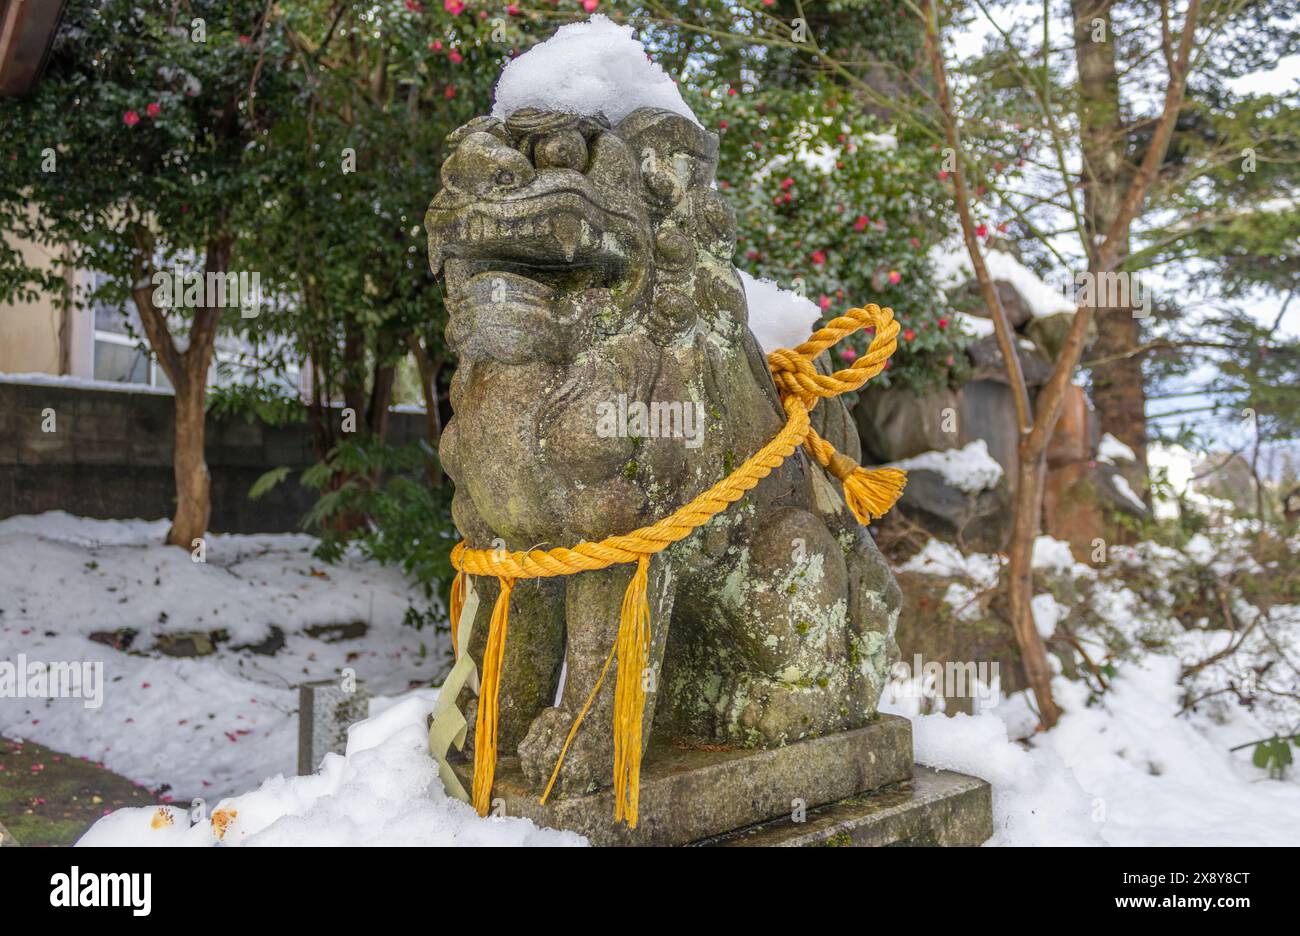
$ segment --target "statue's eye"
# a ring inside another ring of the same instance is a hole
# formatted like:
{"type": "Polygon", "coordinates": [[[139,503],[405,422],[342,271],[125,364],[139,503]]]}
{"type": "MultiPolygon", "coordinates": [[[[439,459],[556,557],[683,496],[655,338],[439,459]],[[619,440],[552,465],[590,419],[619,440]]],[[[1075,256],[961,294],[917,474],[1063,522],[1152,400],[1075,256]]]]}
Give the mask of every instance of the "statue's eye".
{"type": "Polygon", "coordinates": [[[454,150],[466,137],[475,132],[486,132],[491,134],[504,142],[509,143],[509,137],[502,122],[489,116],[480,116],[472,119],[446,136],[445,141],[448,151],[454,150]]]}
{"type": "Polygon", "coordinates": [[[534,164],[538,169],[559,168],[584,171],[588,161],[588,151],[586,142],[581,132],[574,127],[549,134],[537,142],[534,149],[534,164]]]}

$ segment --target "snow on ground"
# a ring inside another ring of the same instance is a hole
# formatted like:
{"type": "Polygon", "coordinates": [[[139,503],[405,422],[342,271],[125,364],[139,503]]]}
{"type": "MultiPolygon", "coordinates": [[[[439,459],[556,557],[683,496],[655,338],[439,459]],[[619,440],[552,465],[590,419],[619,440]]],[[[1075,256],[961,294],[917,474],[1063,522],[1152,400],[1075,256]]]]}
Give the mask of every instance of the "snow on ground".
{"type": "Polygon", "coordinates": [[[552,37],[507,64],[497,84],[492,115],[501,119],[524,107],[590,116],[603,115],[615,125],[641,107],[659,107],[679,114],[698,124],[698,120],[681,96],[674,81],[647,54],[630,27],[616,24],[602,14],[593,15],[588,21],[561,26],[552,37]]]}
{"type": "Polygon", "coordinates": [[[974,553],[968,555],[963,553],[954,545],[935,539],[929,539],[921,551],[899,567],[897,571],[966,578],[978,587],[989,588],[996,585],[1003,561],[1000,556],[974,553]]]}
{"type": "MultiPolygon", "coordinates": [[[[1165,652],[1138,651],[1134,658],[1119,659],[1107,692],[1095,698],[1087,684],[1057,676],[1052,691],[1066,713],[1054,730],[1039,734],[1027,692],[981,700],[977,715],[920,714],[942,704],[941,691],[919,692],[905,680],[886,693],[881,709],[912,717],[917,763],[975,774],[993,783],[996,834],[989,844],[1231,845],[1296,844],[1300,841],[1300,775],[1276,781],[1251,763],[1252,742],[1294,730],[1294,713],[1285,701],[1295,674],[1285,661],[1300,658],[1300,607],[1276,606],[1246,637],[1229,631],[1188,629],[1160,613],[1121,582],[1074,561],[1066,544],[1045,536],[1036,539],[1032,564],[1046,576],[1068,576],[1086,588],[1086,601],[1104,624],[1134,646],[1164,646],[1165,652]],[[1179,680],[1184,667],[1208,658],[1234,640],[1242,640],[1241,648],[1218,664],[1204,668],[1190,684],[1179,680]],[[1247,685],[1253,674],[1259,685],[1253,710],[1243,709],[1223,687],[1247,685]],[[1209,700],[1183,712],[1185,691],[1209,700]]],[[[1112,550],[1112,562],[1146,570],[1156,582],[1167,580],[1180,564],[1199,563],[1221,575],[1258,565],[1248,555],[1227,556],[1206,539],[1179,552],[1150,542],[1112,550]]],[[[944,598],[960,610],[964,594],[996,577],[997,557],[961,553],[933,539],[903,570],[966,579],[973,584],[951,586],[944,598]]],[[[1045,592],[1034,597],[1035,620],[1044,635],[1057,627],[1070,609],[1045,592]]],[[[1098,635],[1077,630],[1076,637],[1096,653],[1106,651],[1098,635]]],[[[1258,611],[1242,601],[1234,611],[1246,627],[1258,611]]],[[[1157,602],[1174,596],[1155,594],[1157,602]]]]}
{"type": "Polygon", "coordinates": [[[774,281],[756,278],[743,271],[738,271],[746,294],[750,329],[766,355],[780,348],[794,348],[806,341],[817,325],[821,312],[817,305],[802,295],[782,288],[774,281]]]}
{"type": "Polygon", "coordinates": [[[273,776],[251,792],[219,801],[209,814],[200,815],[172,806],[121,809],[100,820],[77,844],[84,846],[133,845],[186,846],[239,845],[515,845],[556,846],[585,844],[585,839],[573,833],[542,829],[525,819],[501,817],[480,818],[468,804],[446,796],[428,751],[425,721],[436,699],[437,690],[417,690],[350,728],[345,755],[328,754],[317,774],[303,777],[273,776]]]}
{"type": "MultiPolygon", "coordinates": [[[[582,844],[578,836],[539,829],[525,820],[476,816],[468,805],[446,797],[427,749],[425,724],[438,691],[406,688],[431,679],[439,653],[419,653],[419,635],[399,624],[408,596],[398,574],[355,559],[327,567],[310,559],[311,538],[294,536],[212,537],[206,565],[191,563],[188,553],[159,545],[166,522],[93,522],[58,513],[0,521],[0,659],[103,660],[108,684],[102,709],[87,709],[79,701],[5,700],[0,730],[92,759],[152,787],[169,784],[178,803],[200,796],[208,806],[201,816],[166,805],[113,812],[90,830],[81,844],[246,845],[307,844],[582,844]],[[348,664],[377,691],[369,719],[351,727],[346,755],[328,755],[315,775],[295,778],[296,681],[331,676],[348,664]],[[233,651],[228,641],[211,655],[190,660],[119,651],[87,638],[108,624],[140,629],[134,650],[147,651],[152,637],[182,629],[175,618],[203,616],[206,625],[265,606],[279,609],[240,630],[261,635],[272,620],[285,631],[286,645],[274,658],[233,651]],[[303,633],[308,623],[346,623],[365,606],[371,630],[360,640],[326,644],[303,633]],[[156,588],[172,605],[167,621],[150,619],[159,603],[131,596],[156,588]],[[254,581],[260,598],[243,591],[254,581]]],[[[1086,581],[1092,610],[1136,644],[1147,638],[1169,649],[1120,660],[1107,692],[1094,698],[1084,683],[1056,677],[1053,690],[1066,713],[1054,731],[1035,735],[1031,701],[1024,692],[1005,698],[994,680],[976,715],[922,714],[922,693],[888,693],[881,708],[913,718],[917,763],[979,775],[994,784],[995,845],[1072,844],[1294,844],[1300,836],[1300,781],[1268,779],[1237,746],[1275,733],[1267,711],[1248,712],[1226,700],[1182,713],[1181,667],[1214,653],[1227,632],[1190,630],[1154,616],[1133,591],[1074,561],[1064,543],[1040,536],[1033,551],[1036,570],[1086,581]]],[[[967,591],[995,584],[1002,562],[997,556],[967,555],[933,539],[904,569],[965,579],[967,591]]],[[[1161,564],[1203,560],[1218,568],[1228,561],[1209,540],[1182,552],[1146,543],[1114,550],[1113,562],[1160,571],[1161,564]]],[[[1256,629],[1259,654],[1300,646],[1300,608],[1274,608],[1270,622],[1256,629]]],[[[1058,627],[1069,608],[1045,593],[1034,600],[1041,630],[1058,627]]],[[[1203,689],[1239,676],[1210,667],[1203,689]]],[[[1247,646],[1232,658],[1248,669],[1259,662],[1247,646]]]]}
{"type": "Polygon", "coordinates": [[[166,785],[179,801],[198,796],[208,799],[243,790],[276,773],[295,772],[297,683],[334,677],[349,666],[374,694],[392,694],[440,676],[446,664],[446,638],[402,624],[407,607],[421,598],[399,572],[352,556],[332,566],[312,558],[313,538],[305,535],[209,536],[205,563],[194,562],[189,551],[162,545],[168,521],[99,521],[54,512],[0,520],[0,660],[101,662],[105,684],[102,707],[89,708],[79,699],[6,699],[0,707],[0,733],[12,738],[28,738],[69,754],[85,757],[154,790],[166,785]],[[154,650],[157,641],[183,632],[227,633],[208,657],[174,658],[154,650]],[[330,642],[334,635],[310,636],[306,627],[366,623],[364,637],[330,642]],[[274,627],[283,632],[284,646],[271,656],[234,648],[267,640],[274,627]],[[137,632],[127,648],[111,647],[113,636],[127,629],[137,632]]]}
{"type": "Polygon", "coordinates": [[[1004,473],[1002,466],[990,455],[985,439],[977,439],[958,449],[926,452],[908,459],[892,463],[892,466],[905,470],[930,470],[939,473],[948,485],[970,494],[975,494],[995,486],[1001,481],[1004,473]]]}
{"type": "MultiPolygon", "coordinates": [[[[1159,468],[1176,497],[1181,497],[1200,511],[1210,515],[1231,513],[1233,505],[1227,501],[1207,495],[1195,489],[1196,472],[1195,467],[1202,457],[1182,447],[1173,445],[1150,445],[1147,454],[1148,465],[1154,473],[1159,468]]],[[[1154,516],[1158,519],[1176,519],[1179,515],[1180,510],[1176,498],[1164,496],[1158,487],[1153,493],[1154,516]]]]}

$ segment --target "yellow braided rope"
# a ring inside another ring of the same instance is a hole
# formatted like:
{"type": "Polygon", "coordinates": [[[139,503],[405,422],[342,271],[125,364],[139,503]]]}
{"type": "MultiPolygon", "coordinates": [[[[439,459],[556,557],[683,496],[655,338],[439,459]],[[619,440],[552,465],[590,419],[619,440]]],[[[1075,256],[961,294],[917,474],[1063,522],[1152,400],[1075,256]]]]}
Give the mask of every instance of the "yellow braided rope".
{"type": "Polygon", "coordinates": [[[476,726],[473,804],[481,816],[488,813],[495,766],[498,713],[497,698],[508,620],[509,595],[516,579],[566,575],[636,561],[637,569],[624,600],[618,635],[595,686],[572,726],[540,802],[545,803],[576,732],[595,699],[616,654],[619,660],[615,692],[615,817],[636,826],[645,692],[643,673],[648,661],[650,619],[646,594],[648,558],[689,535],[746,494],[800,446],[843,485],[847,505],[864,526],[890,509],[902,492],[906,473],[894,468],[863,469],[812,430],[809,414],[819,400],[856,390],[881,371],[895,350],[899,328],[890,309],[874,305],[851,309],[821,328],[795,350],[779,349],[768,355],[768,362],[788,420],[775,437],[731,473],[672,514],[647,527],[601,540],[545,550],[511,551],[468,548],[463,541],[453,548],[451,560],[458,573],[452,587],[451,618],[454,645],[465,594],[464,574],[496,576],[502,585],[492,617],[484,659],[476,726]],[[849,367],[824,376],[815,369],[814,358],[859,328],[876,329],[866,353],[849,367]]]}

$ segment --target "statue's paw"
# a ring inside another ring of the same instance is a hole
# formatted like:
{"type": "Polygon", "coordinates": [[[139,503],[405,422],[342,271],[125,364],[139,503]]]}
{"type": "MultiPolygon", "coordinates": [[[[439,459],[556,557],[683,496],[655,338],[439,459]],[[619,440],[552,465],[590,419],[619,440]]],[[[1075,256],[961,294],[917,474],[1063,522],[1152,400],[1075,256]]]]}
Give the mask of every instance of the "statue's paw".
{"type": "MultiPolygon", "coordinates": [[[[544,710],[536,717],[518,748],[523,772],[531,787],[540,793],[549,781],[573,723],[573,715],[563,709],[552,707],[544,710]]],[[[583,735],[590,727],[584,723],[569,748],[552,794],[574,795],[583,793],[595,783],[598,775],[589,746],[583,744],[583,735]]]]}

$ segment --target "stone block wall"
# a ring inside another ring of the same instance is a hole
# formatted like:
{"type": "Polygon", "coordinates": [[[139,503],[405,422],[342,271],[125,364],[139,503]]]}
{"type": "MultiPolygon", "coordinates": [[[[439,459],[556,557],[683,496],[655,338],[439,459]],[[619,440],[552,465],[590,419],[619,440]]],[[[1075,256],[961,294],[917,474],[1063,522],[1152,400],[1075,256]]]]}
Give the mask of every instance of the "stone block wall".
{"type": "MultiPolygon", "coordinates": [[[[175,437],[172,396],[144,391],[112,390],[57,384],[0,382],[0,518],[54,510],[107,519],[171,517],[175,501],[172,458],[175,437]],[[55,432],[44,432],[45,414],[53,410],[55,432]]],[[[241,419],[221,420],[208,417],[206,451],[212,482],[212,531],[245,533],[296,531],[315,499],[315,493],[297,484],[296,474],[316,461],[306,424],[277,427],[241,419]],[[285,464],[292,469],[292,476],[258,501],[248,500],[248,489],[266,471],[285,464]]],[[[423,414],[396,411],[390,415],[389,440],[399,445],[423,437],[423,414]]]]}

